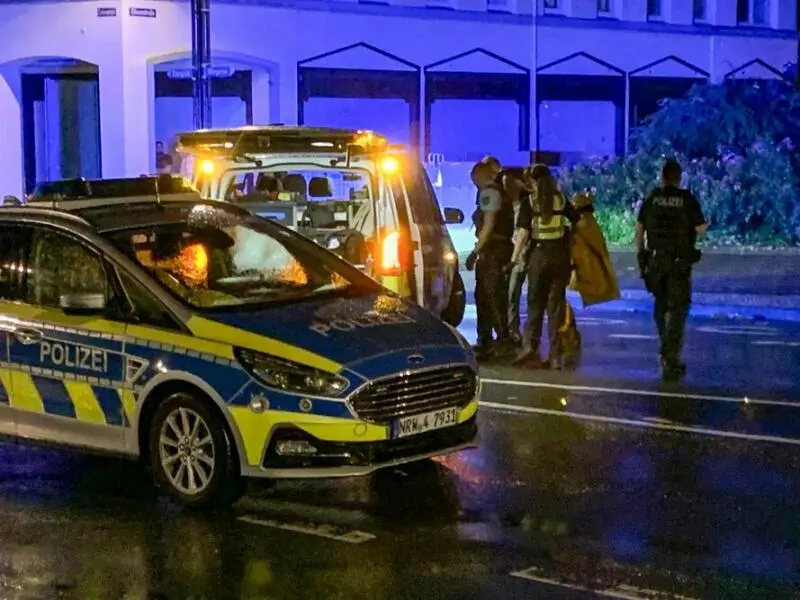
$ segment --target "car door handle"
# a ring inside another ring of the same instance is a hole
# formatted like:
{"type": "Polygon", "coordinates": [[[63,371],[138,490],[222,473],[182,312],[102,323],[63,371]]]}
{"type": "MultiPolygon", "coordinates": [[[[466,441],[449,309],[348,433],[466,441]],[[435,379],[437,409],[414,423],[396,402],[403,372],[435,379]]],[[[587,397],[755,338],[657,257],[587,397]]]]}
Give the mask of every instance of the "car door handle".
{"type": "Polygon", "coordinates": [[[38,330],[26,328],[17,329],[14,334],[19,342],[24,345],[31,345],[39,342],[42,338],[42,332],[38,330]]]}

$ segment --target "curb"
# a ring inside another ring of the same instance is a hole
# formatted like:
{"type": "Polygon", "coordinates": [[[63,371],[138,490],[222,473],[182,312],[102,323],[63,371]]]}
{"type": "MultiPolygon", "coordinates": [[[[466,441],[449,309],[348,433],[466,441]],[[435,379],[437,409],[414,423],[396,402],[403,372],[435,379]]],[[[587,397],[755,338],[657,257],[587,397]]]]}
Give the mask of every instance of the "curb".
{"type": "MultiPolygon", "coordinates": [[[[710,305],[731,308],[776,309],[797,311],[800,307],[800,295],[766,295],[727,293],[696,292],[692,295],[692,303],[698,305],[710,305]]],[[[623,289],[621,292],[622,300],[628,300],[636,302],[648,301],[652,302],[652,297],[646,290],[632,289],[623,289]]]]}
{"type": "MultiPolygon", "coordinates": [[[[693,304],[690,309],[690,316],[723,319],[739,319],[796,322],[800,322],[800,309],[788,309],[759,306],[735,306],[728,304],[693,304]]],[[[615,313],[634,313],[651,314],[653,307],[652,299],[624,299],[613,301],[584,308],[581,304],[580,297],[576,292],[568,292],[567,296],[575,311],[580,314],[608,312],[615,313]]],[[[466,307],[465,316],[475,317],[476,312],[474,304],[470,303],[466,307]]],[[[521,316],[526,317],[525,302],[524,296],[521,305],[521,316]]]]}
{"type": "MultiPolygon", "coordinates": [[[[783,320],[800,320],[800,295],[751,295],[731,293],[694,292],[692,296],[692,314],[743,314],[750,313],[761,316],[768,313],[785,316],[772,318],[783,320]]],[[[649,311],[652,306],[653,298],[647,290],[633,289],[621,289],[621,299],[580,309],[582,310],[629,310],[644,307],[649,311]]],[[[578,292],[568,290],[567,296],[576,307],[583,306],[578,292]]],[[[527,294],[523,294],[521,300],[523,307],[527,301],[527,294]]],[[[466,289],[467,294],[474,294],[474,288],[466,289]]]]}

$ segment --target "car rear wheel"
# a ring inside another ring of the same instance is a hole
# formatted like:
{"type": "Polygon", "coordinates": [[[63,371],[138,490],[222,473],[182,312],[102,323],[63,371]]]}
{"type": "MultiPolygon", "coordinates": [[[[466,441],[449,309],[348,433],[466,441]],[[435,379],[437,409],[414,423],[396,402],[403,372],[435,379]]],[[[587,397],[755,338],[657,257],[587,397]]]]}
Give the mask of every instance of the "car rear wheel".
{"type": "Polygon", "coordinates": [[[170,396],[157,408],[151,423],[149,434],[149,453],[151,468],[157,484],[181,504],[198,507],[227,507],[237,500],[242,491],[242,482],[236,466],[232,440],[219,416],[209,408],[207,402],[189,393],[181,392],[170,396]]]}
{"type": "Polygon", "coordinates": [[[442,314],[442,320],[454,327],[460,326],[463,319],[466,305],[466,297],[464,283],[460,273],[456,272],[454,276],[453,284],[447,306],[442,314]]]}

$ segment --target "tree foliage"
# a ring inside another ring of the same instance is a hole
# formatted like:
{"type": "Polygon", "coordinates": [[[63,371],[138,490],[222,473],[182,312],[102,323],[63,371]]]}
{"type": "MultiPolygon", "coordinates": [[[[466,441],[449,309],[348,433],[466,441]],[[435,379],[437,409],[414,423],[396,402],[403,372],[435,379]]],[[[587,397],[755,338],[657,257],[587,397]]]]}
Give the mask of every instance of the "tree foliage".
{"type": "Polygon", "coordinates": [[[718,243],[795,245],[800,239],[800,162],[794,150],[800,139],[800,94],[790,83],[779,81],[748,82],[730,81],[723,84],[697,86],[683,98],[667,101],[631,137],[633,152],[627,157],[595,161],[566,169],[561,181],[569,193],[588,187],[597,188],[596,205],[598,217],[611,241],[627,243],[632,235],[637,205],[658,182],[660,168],[665,157],[676,157],[685,168],[687,185],[699,198],[711,227],[712,239],[718,243]]]}

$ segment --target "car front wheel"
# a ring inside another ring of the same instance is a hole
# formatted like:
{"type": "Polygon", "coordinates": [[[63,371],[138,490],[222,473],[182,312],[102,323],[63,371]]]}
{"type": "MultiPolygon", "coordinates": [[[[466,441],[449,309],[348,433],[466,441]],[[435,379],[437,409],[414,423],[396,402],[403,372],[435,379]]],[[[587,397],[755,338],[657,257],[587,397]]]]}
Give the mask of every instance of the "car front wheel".
{"type": "Polygon", "coordinates": [[[219,416],[209,408],[207,402],[189,393],[180,392],[170,396],[157,408],[150,427],[149,438],[149,453],[152,471],[157,484],[181,504],[198,507],[226,507],[236,501],[241,494],[241,480],[234,460],[235,456],[232,440],[219,416]]]}

